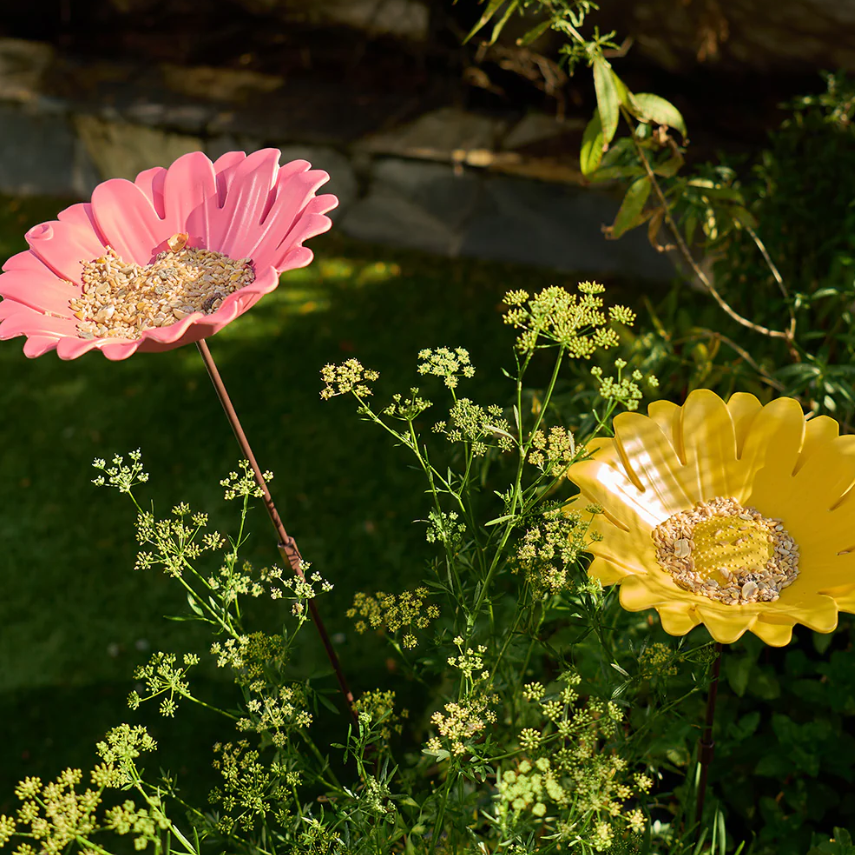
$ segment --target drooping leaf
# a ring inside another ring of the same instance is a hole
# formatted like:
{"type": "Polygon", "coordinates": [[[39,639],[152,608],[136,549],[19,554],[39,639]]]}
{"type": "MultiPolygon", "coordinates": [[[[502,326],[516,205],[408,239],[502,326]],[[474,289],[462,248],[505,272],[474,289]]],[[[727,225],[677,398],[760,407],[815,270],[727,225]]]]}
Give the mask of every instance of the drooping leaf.
{"type": "Polygon", "coordinates": [[[466,36],[463,43],[467,42],[489,22],[498,10],[507,0],[489,0],[489,1],[481,17],[466,36]]]}
{"type": "Polygon", "coordinates": [[[499,20],[494,26],[489,40],[489,44],[494,44],[498,38],[507,21],[519,5],[519,0],[511,0],[508,6],[499,20]]]}
{"type": "Polygon", "coordinates": [[[599,110],[597,109],[585,129],[582,140],[580,155],[580,163],[582,174],[588,176],[595,172],[602,161],[604,140],[603,131],[599,110]]]}
{"type": "Polygon", "coordinates": [[[635,178],[646,174],[642,166],[626,165],[607,167],[602,167],[595,172],[591,177],[591,181],[605,181],[619,179],[635,178]]]}
{"type": "Polygon", "coordinates": [[[734,221],[755,231],[758,225],[756,218],[750,211],[741,205],[736,205],[731,211],[731,215],[734,221]]]}
{"type": "Polygon", "coordinates": [[[652,93],[641,93],[633,95],[632,105],[627,105],[639,119],[667,126],[675,129],[685,138],[687,134],[685,123],[681,114],[674,105],[662,97],[652,93]]]}
{"type": "Polygon", "coordinates": [[[643,208],[649,196],[651,188],[650,180],[646,175],[635,180],[627,190],[609,235],[616,239],[643,221],[643,208]]]}
{"type": "Polygon", "coordinates": [[[692,245],[698,222],[697,216],[691,211],[686,217],[684,225],[684,230],[686,243],[690,246],[692,245]]]}
{"type": "Polygon", "coordinates": [[[518,46],[526,46],[534,42],[549,29],[552,23],[552,19],[550,18],[539,24],[516,41],[518,46]]]}
{"type": "Polygon", "coordinates": [[[631,112],[635,112],[634,100],[635,96],[629,90],[625,84],[612,69],[611,73],[618,95],[619,103],[630,110],[631,112]]]}
{"type": "Polygon", "coordinates": [[[654,169],[655,174],[664,177],[672,177],[677,173],[684,163],[684,159],[681,155],[677,154],[662,163],[658,164],[654,169]]]}
{"type": "Polygon", "coordinates": [[[616,82],[616,77],[605,59],[599,56],[595,58],[593,66],[595,89],[605,144],[609,144],[615,135],[619,118],[620,96],[616,82]]]}
{"type": "Polygon", "coordinates": [[[658,235],[664,219],[664,210],[660,208],[655,211],[651,217],[648,224],[648,239],[651,245],[655,248],[660,249],[661,245],[659,244],[658,235]]]}

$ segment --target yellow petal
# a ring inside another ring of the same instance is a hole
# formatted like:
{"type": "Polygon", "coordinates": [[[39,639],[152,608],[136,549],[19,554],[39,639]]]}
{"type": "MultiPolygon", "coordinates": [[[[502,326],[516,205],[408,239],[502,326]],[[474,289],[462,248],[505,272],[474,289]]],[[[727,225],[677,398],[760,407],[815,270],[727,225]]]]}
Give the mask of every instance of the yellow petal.
{"type": "Polygon", "coordinates": [[[826,416],[818,416],[806,422],[804,439],[801,451],[795,469],[795,474],[799,471],[809,457],[819,448],[837,438],[839,434],[839,424],[833,419],[826,416]]]}
{"type": "Polygon", "coordinates": [[[735,434],[732,418],[723,400],[709,390],[694,390],[688,397],[681,411],[678,438],[678,453],[685,465],[675,472],[675,477],[693,504],[720,496],[742,499],[747,491],[747,485],[737,458],[735,434]]]}
{"type": "Polygon", "coordinates": [[[741,458],[743,450],[751,425],[763,406],[759,400],[754,395],[739,392],[732,395],[728,401],[727,406],[733,421],[737,447],[737,453],[741,458]]]}
{"type": "MultiPolygon", "coordinates": [[[[622,607],[629,611],[639,611],[657,606],[662,603],[682,600],[685,598],[679,596],[682,592],[673,584],[674,591],[666,590],[660,585],[656,583],[655,574],[629,575],[621,581],[620,590],[620,602],[622,607]]],[[[664,571],[660,571],[660,575],[664,575],[664,571]]]]}
{"type": "Polygon", "coordinates": [[[696,609],[686,603],[670,603],[660,605],[656,607],[664,630],[670,635],[683,636],[700,623],[700,618],[696,609]]]}
{"type": "Polygon", "coordinates": [[[664,434],[658,423],[639,413],[624,413],[614,418],[615,443],[625,470],[639,489],[643,491],[642,500],[649,510],[654,526],[671,515],[692,506],[695,502],[681,488],[674,476],[675,470],[681,467],[680,460],[668,437],[664,434]]]}
{"type": "Polygon", "coordinates": [[[718,607],[712,605],[699,605],[697,610],[702,621],[712,636],[717,642],[729,644],[737,640],[757,622],[758,615],[744,611],[744,607],[722,605],[718,607]]]}
{"type": "MultiPolygon", "coordinates": [[[[849,572],[848,558],[841,564],[837,559],[838,553],[855,553],[855,489],[851,489],[829,510],[812,509],[802,527],[800,520],[798,540],[804,554],[806,545],[812,552],[812,562],[825,567],[833,564],[836,574],[849,572]]],[[[837,582],[823,582],[822,585],[842,584],[849,580],[844,578],[837,582]]]]}
{"type": "Polygon", "coordinates": [[[826,633],[835,629],[838,622],[838,607],[833,597],[818,593],[812,590],[807,590],[803,593],[798,588],[805,588],[811,583],[803,575],[790,587],[783,591],[779,600],[764,605],[763,613],[769,615],[781,615],[800,623],[817,632],[826,633]]]}
{"type": "Polygon", "coordinates": [[[591,563],[587,571],[589,577],[600,581],[602,585],[607,586],[620,582],[630,574],[630,571],[601,557],[597,556],[591,563]]]}
{"type": "Polygon", "coordinates": [[[815,447],[795,476],[790,477],[784,472],[779,472],[775,478],[767,476],[757,479],[747,503],[755,506],[766,516],[781,518],[786,528],[802,549],[802,567],[814,569],[819,555],[830,557],[855,545],[855,514],[847,508],[838,515],[836,511],[841,499],[855,483],[855,437],[843,436],[815,447]]]}
{"type": "Polygon", "coordinates": [[[791,528],[791,533],[800,547],[800,577],[789,590],[823,591],[827,588],[855,582],[855,552],[839,552],[853,545],[855,538],[851,518],[845,521],[847,525],[835,534],[828,523],[834,519],[834,515],[827,512],[810,514],[806,519],[795,520],[791,528]]]}
{"type": "Polygon", "coordinates": [[[791,641],[794,623],[791,621],[784,622],[774,621],[767,615],[760,615],[757,620],[751,628],[752,632],[768,645],[776,647],[782,647],[787,645],[791,641]]]}
{"type": "Polygon", "coordinates": [[[855,436],[843,436],[814,446],[802,464],[792,480],[796,504],[794,513],[799,513],[804,508],[814,505],[823,510],[831,510],[851,488],[855,482],[855,436]]]}
{"type": "Polygon", "coordinates": [[[637,527],[653,527],[669,515],[663,511],[651,506],[649,498],[628,476],[613,441],[609,439],[595,451],[596,457],[572,465],[566,476],[578,486],[584,499],[599,504],[604,508],[607,518],[627,530],[637,527]]]}
{"type": "Polygon", "coordinates": [[[773,478],[770,473],[759,473],[752,490],[750,500],[764,515],[782,518],[789,532],[798,539],[808,531],[821,538],[827,535],[820,526],[831,521],[828,512],[841,503],[841,499],[855,483],[855,437],[843,436],[815,448],[794,477],[783,471],[778,471],[773,478]]]}
{"type": "Polygon", "coordinates": [[[776,497],[786,491],[802,446],[805,429],[805,421],[801,406],[792,398],[779,398],[764,407],[753,420],[740,459],[745,468],[745,478],[754,483],[745,501],[756,506],[769,516],[766,508],[774,506],[776,497]]]}
{"type": "Polygon", "coordinates": [[[648,409],[648,416],[658,424],[667,438],[671,441],[672,445],[676,444],[675,438],[680,417],[681,409],[678,405],[670,401],[664,400],[659,400],[649,404],[648,409]]]}
{"type": "Polygon", "coordinates": [[[847,613],[855,613],[855,582],[850,584],[839,586],[825,590],[823,593],[833,598],[837,605],[839,611],[847,613]]]}
{"type": "Polygon", "coordinates": [[[590,530],[599,532],[603,537],[602,541],[594,542],[589,549],[591,553],[623,568],[629,573],[645,573],[659,569],[655,548],[649,528],[634,527],[628,532],[601,518],[595,518],[590,530]]]}

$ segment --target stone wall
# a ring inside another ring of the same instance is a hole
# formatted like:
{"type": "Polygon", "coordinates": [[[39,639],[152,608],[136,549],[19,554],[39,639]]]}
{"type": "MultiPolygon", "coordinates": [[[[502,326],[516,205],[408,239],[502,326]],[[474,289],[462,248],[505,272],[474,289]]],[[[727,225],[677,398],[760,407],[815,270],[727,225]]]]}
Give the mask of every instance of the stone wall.
{"type": "Polygon", "coordinates": [[[415,248],[452,257],[461,255],[526,263],[594,274],[620,273],[660,279],[671,276],[670,263],[650,247],[641,231],[608,243],[600,228],[613,220],[619,203],[613,191],[584,187],[575,164],[584,118],[558,121],[542,114],[502,117],[478,115],[449,106],[403,119],[405,97],[375,92],[356,97],[343,86],[282,79],[249,71],[207,68],[143,67],[101,62],[93,64],[57,54],[48,45],[0,38],[0,194],[85,198],[104,177],[131,177],[153,165],[166,165],[182,153],[200,149],[213,158],[230,149],[281,148],[285,159],[305,158],[332,175],[328,188],[341,199],[334,217],[341,232],[362,240],[415,248]]]}

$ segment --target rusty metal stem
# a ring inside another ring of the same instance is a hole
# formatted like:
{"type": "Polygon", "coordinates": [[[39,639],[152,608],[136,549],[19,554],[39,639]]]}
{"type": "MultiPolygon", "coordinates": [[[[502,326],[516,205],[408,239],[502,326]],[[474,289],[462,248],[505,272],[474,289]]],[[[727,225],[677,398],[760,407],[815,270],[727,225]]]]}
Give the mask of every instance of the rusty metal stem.
{"type": "MultiPolygon", "coordinates": [[[[302,565],[302,558],[293,537],[288,534],[274,503],[265,479],[255,457],[213,358],[205,341],[199,340],[197,346],[216,392],[244,456],[251,466],[255,479],[263,494],[263,498],[266,509],[279,538],[278,549],[296,575],[305,580],[302,565]]],[[[351,715],[355,721],[354,699],[348,685],[339,661],[314,600],[310,599],[308,604],[311,617],[319,634],[327,656],[335,672],[341,691],[345,698],[351,715]]]]}
{"type": "Polygon", "coordinates": [[[700,776],[698,786],[695,818],[700,827],[703,815],[709,767],[713,758],[715,744],[713,738],[713,729],[723,647],[722,643],[717,642],[715,646],[715,660],[713,666],[713,674],[709,689],[704,729],[699,745],[700,776]]]}

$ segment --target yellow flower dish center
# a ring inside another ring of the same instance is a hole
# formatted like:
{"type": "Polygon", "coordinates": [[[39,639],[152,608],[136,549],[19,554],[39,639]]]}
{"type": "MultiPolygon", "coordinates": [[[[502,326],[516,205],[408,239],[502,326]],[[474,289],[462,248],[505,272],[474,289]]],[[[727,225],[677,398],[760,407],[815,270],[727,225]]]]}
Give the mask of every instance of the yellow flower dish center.
{"type": "Polygon", "coordinates": [[[678,586],[701,596],[730,605],[776,601],[781,592],[798,578],[799,548],[785,529],[782,520],[764,516],[754,508],[743,506],[732,498],[717,497],[697,504],[691,509],[674,514],[657,526],[652,534],[659,566],[672,576],[678,586]]]}
{"type": "Polygon", "coordinates": [[[774,549],[769,540],[769,528],[752,520],[743,520],[738,516],[725,517],[715,517],[696,524],[692,533],[694,568],[704,581],[715,578],[721,583],[725,580],[720,568],[726,568],[735,573],[742,567],[761,570],[774,555],[774,549]]]}

